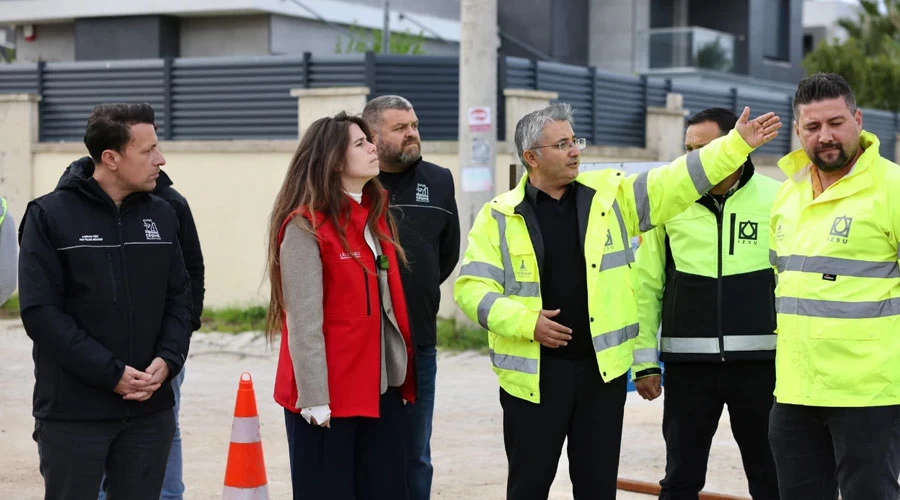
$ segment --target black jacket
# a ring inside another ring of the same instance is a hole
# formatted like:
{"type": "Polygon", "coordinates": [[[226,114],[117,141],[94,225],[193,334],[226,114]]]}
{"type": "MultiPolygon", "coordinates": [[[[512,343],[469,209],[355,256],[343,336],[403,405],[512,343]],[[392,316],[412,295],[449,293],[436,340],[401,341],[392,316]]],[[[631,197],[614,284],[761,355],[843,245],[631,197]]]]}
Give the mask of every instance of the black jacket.
{"type": "Polygon", "coordinates": [[[389,192],[392,212],[398,224],[399,238],[410,265],[401,272],[407,300],[413,339],[416,346],[436,346],[436,319],[440,303],[440,284],[450,276],[459,260],[460,240],[460,231],[454,184],[451,171],[420,159],[403,173],[380,173],[379,178],[389,192]]]}
{"type": "MultiPolygon", "coordinates": [[[[190,208],[185,197],[172,187],[173,183],[169,176],[161,170],[157,182],[157,186],[153,193],[167,201],[175,211],[178,221],[178,229],[177,234],[181,247],[186,268],[191,280],[192,304],[191,326],[193,331],[201,328],[201,317],[205,292],[204,281],[205,267],[196,225],[190,208]]],[[[89,177],[92,172],[82,176],[89,177]]]]}
{"type": "Polygon", "coordinates": [[[54,191],[30,202],[20,227],[20,307],[26,332],[34,341],[35,382],[33,414],[36,418],[59,420],[100,420],[142,416],[174,407],[171,384],[165,383],[145,402],[126,401],[113,391],[127,365],[144,371],[155,357],[162,357],[168,365],[170,379],[180,372],[189,347],[191,300],[190,283],[177,238],[178,225],[175,213],[167,201],[147,193],[132,193],[117,207],[94,179],[78,175],[89,170],[92,160],[85,156],[66,170],[54,191]]]}
{"type": "Polygon", "coordinates": [[[739,187],[732,193],[719,197],[707,193],[697,201],[686,226],[680,226],[674,221],[665,225],[665,285],[663,295],[661,318],[660,360],[667,363],[684,362],[770,361],[775,359],[775,275],[769,262],[768,225],[771,206],[779,187],[779,182],[754,173],[753,163],[748,159],[744,166],[739,187]],[[679,267],[677,263],[691,260],[693,248],[705,248],[704,254],[712,251],[716,257],[708,261],[695,259],[690,265],[691,272],[679,267]],[[703,269],[697,262],[709,262],[712,267],[703,269]],[[692,241],[686,249],[687,233],[692,241]],[[709,229],[701,232],[698,225],[709,229]]]}

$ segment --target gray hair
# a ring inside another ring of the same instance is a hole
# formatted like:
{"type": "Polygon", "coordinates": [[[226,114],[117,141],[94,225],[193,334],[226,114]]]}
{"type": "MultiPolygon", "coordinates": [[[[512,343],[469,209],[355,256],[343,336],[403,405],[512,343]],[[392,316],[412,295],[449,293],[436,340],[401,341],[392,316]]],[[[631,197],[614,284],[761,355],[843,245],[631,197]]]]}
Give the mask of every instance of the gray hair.
{"type": "MultiPolygon", "coordinates": [[[[530,168],[524,158],[524,152],[534,147],[541,136],[544,128],[550,123],[554,121],[568,121],[574,128],[574,122],[572,116],[574,112],[570,104],[566,103],[554,103],[542,109],[529,113],[520,119],[516,126],[514,139],[518,156],[523,165],[530,168]]],[[[536,151],[540,156],[540,151],[536,151]]]]}
{"type": "Polygon", "coordinates": [[[413,107],[409,100],[401,96],[395,95],[383,95],[370,100],[366,105],[362,113],[363,120],[373,129],[379,127],[383,117],[383,113],[388,110],[393,110],[412,111],[413,107]]]}

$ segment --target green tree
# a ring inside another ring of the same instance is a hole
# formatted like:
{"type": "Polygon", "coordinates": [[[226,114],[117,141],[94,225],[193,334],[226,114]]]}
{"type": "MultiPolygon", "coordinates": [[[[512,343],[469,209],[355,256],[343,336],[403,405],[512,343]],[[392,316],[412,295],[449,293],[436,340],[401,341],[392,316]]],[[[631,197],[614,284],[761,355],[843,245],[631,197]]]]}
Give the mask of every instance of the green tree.
{"type": "MultiPolygon", "coordinates": [[[[382,38],[383,29],[365,29],[354,25],[349,28],[352,34],[346,41],[339,34],[335,46],[335,53],[344,54],[364,53],[370,51],[377,53],[382,53],[383,36],[382,38]]],[[[389,47],[389,53],[400,55],[422,55],[426,53],[422,47],[424,41],[423,32],[413,35],[408,32],[391,32],[390,34],[389,47]]]]}
{"type": "Polygon", "coordinates": [[[732,67],[732,63],[720,41],[719,36],[716,39],[707,43],[699,48],[696,55],[696,60],[695,64],[699,68],[723,71],[730,71],[732,67]]]}
{"type": "Polygon", "coordinates": [[[810,74],[817,72],[835,72],[846,78],[853,87],[859,106],[895,111],[900,111],[900,30],[900,0],[883,0],[884,9],[880,9],[878,0],[860,0],[860,8],[856,19],[845,18],[838,21],[838,25],[847,31],[848,39],[842,43],[835,40],[823,41],[803,60],[803,67],[810,74]]]}

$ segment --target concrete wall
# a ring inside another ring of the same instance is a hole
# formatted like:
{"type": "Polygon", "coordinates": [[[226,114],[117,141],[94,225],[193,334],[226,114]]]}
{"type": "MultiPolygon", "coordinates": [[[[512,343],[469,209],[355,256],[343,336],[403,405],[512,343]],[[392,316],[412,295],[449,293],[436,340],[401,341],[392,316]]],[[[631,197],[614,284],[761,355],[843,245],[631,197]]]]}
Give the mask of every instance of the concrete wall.
{"type": "MultiPolygon", "coordinates": [[[[422,14],[459,21],[460,17],[460,0],[447,0],[433,1],[411,0],[390,0],[390,11],[397,11],[412,15],[418,14],[422,14]]],[[[354,0],[354,3],[365,5],[378,8],[382,8],[385,0],[354,0]]]]}
{"type": "MultiPolygon", "coordinates": [[[[559,62],[578,65],[588,64],[589,40],[589,0],[571,0],[552,2],[541,0],[518,0],[498,3],[498,21],[499,29],[559,62]]],[[[537,57],[527,50],[511,42],[503,41],[500,54],[519,57],[534,58],[537,57]]]]}
{"type": "Polygon", "coordinates": [[[802,56],[802,14],[803,6],[801,0],[790,0],[788,15],[789,32],[788,37],[788,59],[784,61],[775,61],[767,58],[764,52],[766,37],[773,36],[771,17],[766,11],[764,0],[749,0],[749,21],[748,74],[756,78],[796,83],[803,77],[804,71],[801,66],[802,56]]]}
{"type": "Polygon", "coordinates": [[[181,57],[221,57],[244,56],[264,56],[270,54],[270,31],[269,14],[247,15],[204,17],[187,17],[181,18],[179,33],[181,57]]]}
{"type": "MultiPolygon", "coordinates": [[[[296,145],[296,141],[225,141],[191,142],[162,142],[161,148],[167,160],[166,171],[173,179],[174,185],[189,201],[195,217],[206,263],[207,305],[214,306],[260,304],[266,302],[268,291],[264,276],[266,227],[269,213],[296,145]],[[254,165],[252,172],[248,171],[248,165],[254,165]]],[[[74,160],[87,154],[82,144],[73,143],[55,144],[44,143],[35,145],[33,161],[33,198],[51,191],[66,166],[74,160]]],[[[423,146],[423,155],[427,160],[452,169],[459,193],[458,142],[425,142],[423,146]]],[[[583,162],[635,161],[652,159],[646,151],[633,148],[610,148],[590,147],[585,151],[583,162]]],[[[513,158],[504,142],[499,144],[496,171],[499,178],[507,179],[513,158]]],[[[442,315],[454,307],[451,289],[448,283],[442,293],[442,315]]],[[[505,183],[496,187],[500,191],[508,189],[505,183]]]]}
{"type": "Polygon", "coordinates": [[[816,47],[821,41],[830,41],[834,39],[845,41],[848,35],[845,30],[837,25],[836,21],[842,18],[856,19],[859,8],[858,4],[852,4],[839,0],[807,0],[803,2],[802,23],[804,34],[812,37],[812,48],[816,47]]]}
{"type": "Polygon", "coordinates": [[[627,74],[633,72],[633,53],[637,33],[647,30],[650,24],[650,0],[590,0],[589,33],[588,39],[589,47],[588,65],[595,66],[603,70],[627,74]]]}
{"type": "Polygon", "coordinates": [[[64,61],[73,61],[75,57],[75,26],[74,22],[54,24],[43,24],[35,25],[36,31],[36,37],[34,41],[24,41],[23,32],[21,25],[16,28],[16,60],[21,63],[43,61],[51,62],[64,61]]]}
{"type": "MultiPolygon", "coordinates": [[[[197,225],[206,261],[207,304],[212,307],[259,304],[267,300],[268,291],[264,277],[266,229],[269,212],[297,143],[291,140],[275,141],[187,141],[163,142],[160,147],[167,159],[165,169],[172,178],[176,187],[190,202],[197,225]]],[[[29,175],[7,178],[9,186],[0,185],[9,191],[17,188],[35,198],[52,190],[66,166],[87,153],[80,143],[39,143],[23,150],[22,146],[35,141],[36,133],[33,129],[30,135],[0,135],[0,157],[16,158],[17,172],[29,175]]],[[[582,161],[588,162],[655,161],[662,155],[679,156],[682,127],[659,126],[648,134],[668,136],[648,142],[650,149],[591,146],[582,153],[582,161]],[[668,144],[666,152],[662,153],[662,143],[668,144]]],[[[423,142],[423,157],[451,170],[460,193],[459,145],[456,141],[423,142]]],[[[499,141],[495,163],[496,193],[509,189],[510,165],[516,163],[513,144],[499,141]]],[[[36,127],[37,117],[35,103],[21,100],[7,104],[0,114],[17,111],[20,118],[8,121],[10,128],[29,121],[36,127]]],[[[448,316],[454,313],[451,279],[442,289],[441,315],[448,316]]],[[[778,177],[778,171],[773,169],[776,159],[755,156],[754,161],[761,172],[778,177]]],[[[660,123],[669,118],[680,121],[682,116],[677,109],[680,96],[673,94],[669,98],[672,117],[660,116],[660,123]]],[[[14,208],[22,209],[27,197],[21,195],[14,208]]]]}
{"type": "MultiPolygon", "coordinates": [[[[351,39],[349,33],[339,30],[316,21],[287,16],[272,15],[270,24],[271,44],[271,53],[276,55],[281,54],[288,54],[299,55],[307,51],[317,58],[335,56],[339,38],[342,50],[346,49],[351,39]]],[[[441,42],[426,38],[421,45],[426,55],[440,55],[457,56],[459,50],[457,42],[441,42]]],[[[418,35],[419,31],[410,30],[409,34],[418,35]]],[[[372,38],[367,38],[363,40],[370,43],[372,38]]]]}
{"type": "Polygon", "coordinates": [[[320,22],[287,16],[272,15],[270,22],[270,52],[277,55],[284,54],[299,55],[307,51],[318,57],[326,56],[335,54],[335,46],[340,35],[343,47],[347,45],[348,36],[320,22]]]}

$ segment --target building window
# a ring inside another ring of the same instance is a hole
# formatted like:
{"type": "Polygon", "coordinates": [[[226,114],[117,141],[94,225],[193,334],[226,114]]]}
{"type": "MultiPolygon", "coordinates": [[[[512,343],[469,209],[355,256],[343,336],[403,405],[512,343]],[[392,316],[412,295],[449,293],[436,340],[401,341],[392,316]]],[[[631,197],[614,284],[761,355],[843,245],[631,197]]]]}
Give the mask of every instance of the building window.
{"type": "Polygon", "coordinates": [[[789,61],[789,53],[790,15],[790,6],[791,0],[764,0],[765,10],[769,14],[766,26],[766,33],[764,45],[764,56],[769,59],[781,61],[789,61]]]}
{"type": "Polygon", "coordinates": [[[815,41],[814,35],[807,33],[803,35],[803,53],[804,57],[812,51],[814,50],[815,46],[814,47],[815,41]]]}

